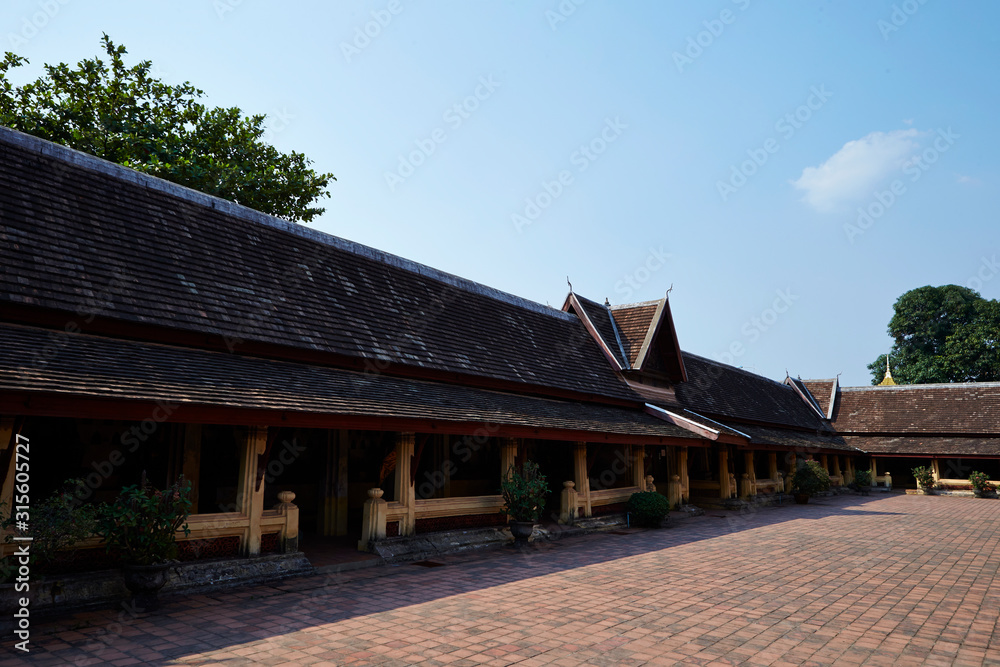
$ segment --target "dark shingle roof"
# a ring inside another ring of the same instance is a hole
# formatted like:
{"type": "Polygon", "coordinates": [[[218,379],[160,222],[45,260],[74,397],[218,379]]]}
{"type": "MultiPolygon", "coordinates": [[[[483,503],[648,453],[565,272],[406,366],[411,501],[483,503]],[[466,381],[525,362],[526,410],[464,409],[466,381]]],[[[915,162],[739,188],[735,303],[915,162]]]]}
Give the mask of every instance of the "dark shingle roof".
{"type": "Polygon", "coordinates": [[[841,433],[902,434],[993,434],[1000,435],[1000,383],[987,383],[905,385],[878,387],[842,387],[837,398],[833,424],[841,433]]]}
{"type": "Polygon", "coordinates": [[[653,322],[653,318],[660,302],[655,301],[611,307],[612,313],[622,335],[622,343],[628,356],[630,365],[634,365],[650,327],[653,322]]]}
{"type": "Polygon", "coordinates": [[[103,317],[223,337],[384,362],[444,374],[503,381],[540,394],[552,390],[624,400],[638,399],[614,374],[576,317],[393,256],[236,206],[28,136],[0,127],[0,301],[73,313],[99,311],[103,317]]]}
{"type": "Polygon", "coordinates": [[[816,448],[838,450],[857,453],[858,449],[847,443],[843,437],[833,434],[820,435],[813,432],[776,428],[770,428],[751,425],[735,425],[734,428],[749,436],[751,445],[759,445],[780,446],[795,449],[799,449],[805,452],[812,451],[816,448]]]}
{"type": "Polygon", "coordinates": [[[802,384],[805,386],[816,401],[824,415],[831,416],[831,404],[835,397],[835,393],[837,386],[837,379],[831,379],[829,380],[801,380],[802,384]]]}
{"type": "Polygon", "coordinates": [[[995,438],[917,436],[866,436],[848,435],[843,438],[850,445],[872,454],[890,454],[920,456],[943,456],[960,458],[964,456],[1000,456],[1000,439],[995,438]]]}
{"type": "Polygon", "coordinates": [[[689,380],[675,386],[676,397],[681,406],[740,428],[734,421],[746,421],[767,423],[812,431],[827,429],[820,418],[799,396],[792,387],[759,375],[689,353],[684,352],[683,357],[689,380]]]}
{"type": "Polygon", "coordinates": [[[488,423],[540,429],[563,429],[591,433],[698,439],[694,434],[633,409],[535,397],[298,363],[78,334],[64,334],[28,326],[0,324],[0,387],[9,392],[125,400],[157,400],[175,404],[319,414],[323,415],[488,423]],[[61,347],[59,354],[41,358],[35,353],[51,345],[55,337],[61,347]]]}
{"type": "Polygon", "coordinates": [[[607,348],[618,361],[623,368],[628,368],[631,362],[623,356],[624,339],[620,343],[621,336],[616,334],[616,327],[608,307],[585,298],[577,294],[573,294],[582,307],[587,317],[591,322],[607,348]]]}

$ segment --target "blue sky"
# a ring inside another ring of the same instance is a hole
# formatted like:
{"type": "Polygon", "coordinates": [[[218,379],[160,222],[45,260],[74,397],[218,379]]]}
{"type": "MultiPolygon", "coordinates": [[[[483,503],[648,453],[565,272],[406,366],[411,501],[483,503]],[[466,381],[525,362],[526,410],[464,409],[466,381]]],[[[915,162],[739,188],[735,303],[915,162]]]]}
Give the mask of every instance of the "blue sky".
{"type": "Polygon", "coordinates": [[[988,298],[1000,298],[1000,239],[997,228],[1000,135],[997,128],[1000,5],[932,0],[834,2],[730,0],[694,3],[573,1],[284,3],[279,7],[256,0],[148,3],[10,0],[0,8],[2,46],[41,64],[97,55],[102,31],[129,48],[132,59],[150,59],[166,82],[189,81],[208,92],[207,103],[271,115],[269,138],[281,150],[299,150],[336,176],[325,215],[312,226],[556,307],[562,306],[568,275],[578,294],[623,303],[660,298],[668,289],[682,348],[781,379],[787,372],[807,378],[841,376],[842,385],[868,384],[867,364],[892,344],[885,331],[896,297],[914,287],[952,283],[974,287],[988,298]]]}

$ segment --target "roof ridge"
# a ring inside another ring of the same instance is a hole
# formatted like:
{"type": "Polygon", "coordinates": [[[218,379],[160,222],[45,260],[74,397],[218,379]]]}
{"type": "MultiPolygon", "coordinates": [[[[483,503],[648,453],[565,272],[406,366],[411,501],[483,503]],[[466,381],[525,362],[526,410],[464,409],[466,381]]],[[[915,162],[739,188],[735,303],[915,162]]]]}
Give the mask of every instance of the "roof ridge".
{"type": "Polygon", "coordinates": [[[869,386],[855,386],[849,387],[843,386],[839,387],[841,391],[866,391],[871,390],[880,391],[884,390],[901,391],[925,388],[1000,388],[1000,381],[995,381],[991,382],[974,382],[952,383],[935,383],[879,386],[875,385],[869,386]]]}
{"type": "Polygon", "coordinates": [[[527,310],[565,320],[573,320],[573,316],[551,307],[414,261],[293,222],[211,195],[153,176],[69,147],[0,125],[0,143],[11,145],[91,171],[157,191],[197,205],[212,209],[242,220],[270,227],[315,242],[408,271],[466,291],[527,310]]]}
{"type": "Polygon", "coordinates": [[[629,304],[621,304],[608,306],[612,310],[621,309],[634,307],[645,306],[657,305],[662,299],[655,299],[650,301],[627,303],[629,304]]]}
{"type": "Polygon", "coordinates": [[[687,355],[715,365],[720,366],[760,379],[766,380],[778,386],[794,391],[794,389],[787,385],[782,381],[778,381],[766,376],[721,362],[690,352],[682,350],[682,355],[687,355]]]}

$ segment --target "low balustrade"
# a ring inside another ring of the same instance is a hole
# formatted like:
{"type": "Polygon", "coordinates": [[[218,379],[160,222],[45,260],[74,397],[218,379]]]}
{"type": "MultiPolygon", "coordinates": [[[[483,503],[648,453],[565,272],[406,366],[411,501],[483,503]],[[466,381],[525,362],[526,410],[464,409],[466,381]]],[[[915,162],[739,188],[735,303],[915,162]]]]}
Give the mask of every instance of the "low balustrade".
{"type": "MultiPolygon", "coordinates": [[[[245,553],[245,542],[248,538],[251,526],[251,517],[238,511],[225,513],[193,514],[186,519],[188,534],[178,530],[175,539],[178,543],[214,540],[227,537],[238,537],[241,541],[241,552],[245,553]]],[[[284,553],[298,551],[299,509],[293,502],[295,493],[288,491],[278,493],[279,503],[274,509],[262,511],[259,524],[261,535],[278,534],[279,550],[284,553]]],[[[92,536],[73,545],[70,550],[78,550],[102,547],[104,543],[100,537],[92,536]]],[[[0,544],[0,556],[11,555],[16,547],[13,543],[0,544]]]]}

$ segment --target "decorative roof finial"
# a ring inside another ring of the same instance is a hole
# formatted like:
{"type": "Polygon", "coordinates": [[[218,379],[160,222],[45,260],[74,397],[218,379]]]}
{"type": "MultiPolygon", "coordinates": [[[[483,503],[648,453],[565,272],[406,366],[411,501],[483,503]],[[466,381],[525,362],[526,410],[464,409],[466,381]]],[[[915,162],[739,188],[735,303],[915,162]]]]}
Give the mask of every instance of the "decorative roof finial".
{"type": "Polygon", "coordinates": [[[889,365],[889,356],[887,353],[886,358],[886,373],[882,382],[880,382],[878,386],[897,386],[893,378],[892,379],[891,371],[889,365]]]}
{"type": "Polygon", "coordinates": [[[571,283],[569,278],[568,275],[566,279],[569,287],[570,292],[572,293],[573,291],[572,283],[571,283]]]}

